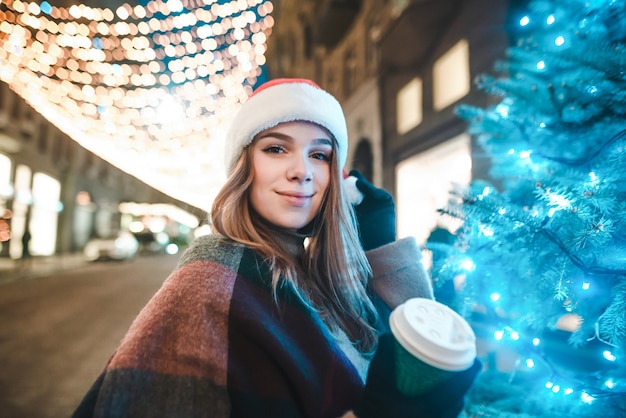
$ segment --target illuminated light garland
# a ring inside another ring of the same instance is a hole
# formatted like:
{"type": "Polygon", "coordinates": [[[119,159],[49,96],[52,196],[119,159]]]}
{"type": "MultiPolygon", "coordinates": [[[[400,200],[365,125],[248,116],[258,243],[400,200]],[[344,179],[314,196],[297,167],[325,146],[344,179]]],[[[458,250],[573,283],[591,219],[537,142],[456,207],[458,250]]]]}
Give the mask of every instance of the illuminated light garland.
{"type": "MultiPolygon", "coordinates": [[[[523,335],[509,326],[505,326],[495,330],[492,335],[493,341],[506,344],[516,343],[520,358],[513,372],[536,369],[541,364],[546,379],[544,387],[553,394],[560,394],[566,397],[573,394],[578,393],[581,401],[590,405],[596,398],[611,396],[624,396],[626,392],[613,377],[606,377],[598,373],[598,378],[601,382],[601,387],[593,387],[585,384],[573,376],[567,376],[557,373],[540,348],[541,339],[537,337],[533,338],[523,335]]],[[[618,360],[616,356],[609,348],[601,351],[600,357],[608,363],[612,363],[618,360]]]]}
{"type": "Polygon", "coordinates": [[[208,210],[214,195],[224,181],[222,154],[225,128],[260,76],[265,61],[266,43],[273,27],[272,2],[264,0],[234,0],[226,3],[215,0],[152,1],[143,6],[123,5],[114,10],[75,5],[68,8],[55,7],[45,1],[38,4],[13,0],[0,2],[0,77],[38,112],[81,145],[123,170],[171,196],[201,208],[208,210]]]}

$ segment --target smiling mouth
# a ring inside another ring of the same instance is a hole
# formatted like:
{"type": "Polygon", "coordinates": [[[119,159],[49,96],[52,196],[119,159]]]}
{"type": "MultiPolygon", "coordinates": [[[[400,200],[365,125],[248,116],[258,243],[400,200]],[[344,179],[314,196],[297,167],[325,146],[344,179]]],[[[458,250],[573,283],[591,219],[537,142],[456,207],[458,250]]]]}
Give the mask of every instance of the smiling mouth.
{"type": "Polygon", "coordinates": [[[289,205],[294,206],[301,207],[306,205],[311,199],[313,195],[311,194],[300,194],[282,193],[278,193],[289,205]]]}

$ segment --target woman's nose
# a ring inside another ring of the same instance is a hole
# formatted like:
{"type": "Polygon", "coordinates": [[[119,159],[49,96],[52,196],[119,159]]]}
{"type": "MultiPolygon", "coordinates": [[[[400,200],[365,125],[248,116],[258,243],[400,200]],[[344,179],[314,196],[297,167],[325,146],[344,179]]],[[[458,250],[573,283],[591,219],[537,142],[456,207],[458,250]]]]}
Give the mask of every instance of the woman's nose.
{"type": "Polygon", "coordinates": [[[302,182],[310,181],[312,178],[312,171],[310,162],[307,156],[303,156],[293,155],[287,174],[289,179],[292,180],[302,182]]]}

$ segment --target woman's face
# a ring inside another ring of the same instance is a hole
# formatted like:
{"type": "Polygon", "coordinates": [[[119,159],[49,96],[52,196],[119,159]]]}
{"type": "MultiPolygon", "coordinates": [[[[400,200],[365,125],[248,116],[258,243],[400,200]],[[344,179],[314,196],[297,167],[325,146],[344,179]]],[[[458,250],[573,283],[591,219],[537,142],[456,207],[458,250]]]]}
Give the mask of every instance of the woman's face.
{"type": "Polygon", "coordinates": [[[326,130],[315,124],[297,121],[280,124],[258,134],[252,143],[252,160],[253,180],[250,191],[251,204],[256,212],[269,222],[279,227],[296,230],[302,228],[312,221],[319,211],[330,182],[330,169],[333,152],[333,142],[326,130]]]}

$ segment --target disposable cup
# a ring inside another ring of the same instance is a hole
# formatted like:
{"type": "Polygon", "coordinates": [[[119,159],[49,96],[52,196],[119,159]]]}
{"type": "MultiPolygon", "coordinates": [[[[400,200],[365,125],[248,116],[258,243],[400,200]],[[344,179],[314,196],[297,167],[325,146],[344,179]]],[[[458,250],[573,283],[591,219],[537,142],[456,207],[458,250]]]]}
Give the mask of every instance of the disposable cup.
{"type": "Polygon", "coordinates": [[[436,384],[449,378],[454,374],[468,369],[474,362],[476,355],[476,338],[474,332],[464,318],[447,306],[433,300],[424,298],[413,298],[398,306],[390,315],[390,327],[396,341],[395,364],[396,383],[400,391],[405,395],[412,396],[423,393],[436,384]]]}

